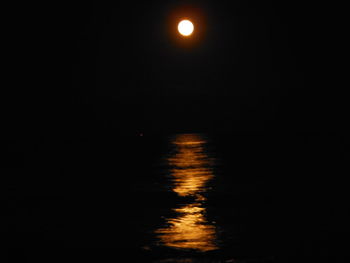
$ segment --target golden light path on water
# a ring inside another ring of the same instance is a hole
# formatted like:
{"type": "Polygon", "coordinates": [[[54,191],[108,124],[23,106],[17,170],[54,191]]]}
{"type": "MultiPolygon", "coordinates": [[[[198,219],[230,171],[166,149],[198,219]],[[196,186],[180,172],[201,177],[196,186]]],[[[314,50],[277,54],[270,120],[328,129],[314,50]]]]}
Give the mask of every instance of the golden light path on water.
{"type": "Polygon", "coordinates": [[[206,218],[205,198],[204,194],[207,190],[207,184],[214,176],[213,171],[214,159],[209,157],[205,147],[207,143],[204,136],[197,134],[183,134],[175,136],[171,142],[174,152],[166,159],[170,168],[170,173],[172,184],[172,190],[178,195],[182,197],[193,197],[193,201],[182,205],[178,208],[173,209],[176,214],[175,217],[166,219],[166,226],[155,231],[161,244],[168,247],[179,249],[189,249],[203,252],[217,249],[216,240],[216,230],[214,225],[209,222],[206,218]]]}

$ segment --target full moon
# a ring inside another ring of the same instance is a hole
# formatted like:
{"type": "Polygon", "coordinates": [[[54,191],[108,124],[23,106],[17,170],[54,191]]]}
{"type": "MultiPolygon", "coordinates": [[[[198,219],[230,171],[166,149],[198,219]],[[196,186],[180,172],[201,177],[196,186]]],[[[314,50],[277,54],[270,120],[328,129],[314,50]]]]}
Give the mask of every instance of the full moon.
{"type": "Polygon", "coordinates": [[[178,25],[178,30],[181,35],[186,36],[190,36],[194,30],[194,27],[192,22],[188,20],[182,20],[178,25]]]}

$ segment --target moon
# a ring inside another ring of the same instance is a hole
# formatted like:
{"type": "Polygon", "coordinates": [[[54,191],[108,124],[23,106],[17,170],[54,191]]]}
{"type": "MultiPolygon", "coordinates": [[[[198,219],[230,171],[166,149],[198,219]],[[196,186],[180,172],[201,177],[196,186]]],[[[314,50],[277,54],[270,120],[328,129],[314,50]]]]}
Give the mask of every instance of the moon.
{"type": "Polygon", "coordinates": [[[182,20],[178,25],[178,30],[181,35],[185,36],[189,36],[193,33],[194,29],[194,26],[192,22],[188,20],[182,20]]]}

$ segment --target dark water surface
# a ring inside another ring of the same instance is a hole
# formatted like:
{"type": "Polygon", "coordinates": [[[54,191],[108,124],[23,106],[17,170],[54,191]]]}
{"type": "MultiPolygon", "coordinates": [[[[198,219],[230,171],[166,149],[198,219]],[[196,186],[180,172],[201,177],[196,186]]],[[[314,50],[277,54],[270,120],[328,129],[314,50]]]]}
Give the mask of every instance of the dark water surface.
{"type": "Polygon", "coordinates": [[[1,185],[2,221],[1,232],[6,244],[4,252],[11,261],[54,262],[70,261],[79,262],[93,261],[124,262],[340,262],[345,259],[348,246],[349,223],[348,186],[345,179],[348,175],[348,143],[340,136],[300,135],[286,136],[252,135],[174,134],[166,136],[162,135],[89,139],[68,141],[48,140],[29,144],[13,143],[7,145],[6,169],[7,176],[1,185]]]}

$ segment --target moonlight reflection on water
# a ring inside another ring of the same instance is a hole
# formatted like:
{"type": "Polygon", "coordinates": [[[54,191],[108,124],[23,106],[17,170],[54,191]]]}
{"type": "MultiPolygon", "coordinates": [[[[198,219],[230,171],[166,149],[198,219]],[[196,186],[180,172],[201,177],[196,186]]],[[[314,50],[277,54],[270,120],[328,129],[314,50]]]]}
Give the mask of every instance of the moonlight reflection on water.
{"type": "Polygon", "coordinates": [[[172,210],[176,213],[176,217],[167,218],[165,226],[155,231],[159,240],[160,245],[172,248],[196,250],[203,252],[217,249],[216,240],[216,231],[215,226],[208,222],[205,216],[206,212],[204,193],[208,191],[207,184],[214,176],[213,171],[214,159],[209,156],[206,147],[207,142],[204,136],[197,134],[182,134],[174,137],[171,142],[173,150],[167,160],[172,187],[171,190],[181,197],[192,197],[192,201],[172,210]]]}

